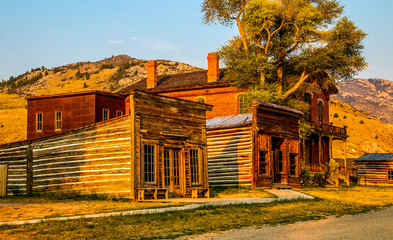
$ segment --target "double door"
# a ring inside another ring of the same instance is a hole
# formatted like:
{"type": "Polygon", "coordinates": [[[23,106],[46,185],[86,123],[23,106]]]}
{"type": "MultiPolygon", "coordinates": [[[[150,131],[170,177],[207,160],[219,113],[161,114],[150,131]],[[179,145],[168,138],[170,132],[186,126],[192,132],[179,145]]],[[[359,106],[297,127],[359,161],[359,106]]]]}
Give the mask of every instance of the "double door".
{"type": "Polygon", "coordinates": [[[183,172],[183,167],[181,155],[181,149],[169,148],[164,148],[164,154],[163,158],[164,162],[164,184],[166,188],[169,188],[169,192],[171,196],[178,196],[183,195],[181,187],[182,183],[182,179],[181,177],[185,175],[181,173],[183,172]]]}

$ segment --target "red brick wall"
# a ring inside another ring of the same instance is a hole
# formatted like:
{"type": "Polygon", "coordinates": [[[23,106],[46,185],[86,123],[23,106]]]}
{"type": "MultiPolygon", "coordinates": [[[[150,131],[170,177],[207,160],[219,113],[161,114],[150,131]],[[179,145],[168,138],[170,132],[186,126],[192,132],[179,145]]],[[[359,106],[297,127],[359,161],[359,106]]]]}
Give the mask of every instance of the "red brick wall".
{"type": "Polygon", "coordinates": [[[205,98],[205,103],[214,106],[212,111],[206,111],[206,118],[212,118],[221,116],[234,115],[239,114],[238,103],[238,95],[242,92],[233,87],[220,87],[218,88],[213,88],[193,90],[189,90],[173,92],[158,93],[161,95],[179,98],[182,99],[194,101],[196,97],[201,97],[205,98]]]}
{"type": "Polygon", "coordinates": [[[28,100],[27,129],[27,139],[29,140],[61,133],[96,123],[102,121],[103,108],[107,108],[110,109],[110,118],[116,118],[116,110],[121,110],[125,114],[125,106],[124,99],[92,93],[91,94],[70,96],[57,97],[41,98],[28,100]],[[62,126],[61,130],[55,130],[55,112],[60,111],[62,112],[62,126]],[[36,113],[43,113],[43,127],[42,131],[36,131],[36,113]]]}
{"type": "Polygon", "coordinates": [[[96,95],[96,104],[95,121],[98,122],[103,121],[103,109],[109,109],[109,118],[111,119],[116,117],[116,111],[122,111],[124,116],[125,112],[125,100],[120,98],[111,97],[111,96],[96,95]]]}
{"type": "Polygon", "coordinates": [[[95,123],[94,115],[95,116],[95,95],[80,95],[78,96],[70,96],[58,98],[48,98],[28,100],[28,113],[27,117],[28,121],[27,126],[27,139],[33,139],[52,135],[68,131],[95,123]],[[55,111],[62,111],[62,130],[55,130],[55,111]],[[43,127],[42,131],[36,131],[36,113],[43,113],[43,127]]]}
{"type": "Polygon", "coordinates": [[[322,123],[327,124],[329,124],[329,94],[327,94],[320,90],[313,90],[311,96],[312,94],[311,101],[311,121],[314,122],[318,122],[318,102],[322,101],[323,105],[322,123]]]}

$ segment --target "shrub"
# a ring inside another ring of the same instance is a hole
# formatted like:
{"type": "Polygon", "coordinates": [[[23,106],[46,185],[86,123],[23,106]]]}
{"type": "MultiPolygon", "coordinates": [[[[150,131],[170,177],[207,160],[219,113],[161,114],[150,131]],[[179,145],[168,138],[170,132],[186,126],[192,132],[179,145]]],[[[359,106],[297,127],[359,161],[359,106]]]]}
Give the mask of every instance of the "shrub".
{"type": "Polygon", "coordinates": [[[87,88],[88,86],[85,82],[83,85],[83,88],[87,88]]]}
{"type": "Polygon", "coordinates": [[[347,118],[345,114],[343,117],[343,119],[346,119],[347,118]]]}
{"type": "Polygon", "coordinates": [[[301,184],[301,185],[305,185],[309,183],[311,178],[309,173],[307,169],[308,168],[303,168],[302,167],[300,176],[301,184]]]}
{"type": "Polygon", "coordinates": [[[362,120],[359,121],[360,124],[364,124],[364,121],[362,120]]]}
{"type": "Polygon", "coordinates": [[[325,178],[324,174],[318,172],[316,173],[315,173],[312,179],[312,181],[313,183],[318,185],[319,186],[324,186],[325,184],[325,178]]]}
{"type": "Polygon", "coordinates": [[[339,116],[336,112],[334,115],[334,118],[338,118],[339,116]]]}

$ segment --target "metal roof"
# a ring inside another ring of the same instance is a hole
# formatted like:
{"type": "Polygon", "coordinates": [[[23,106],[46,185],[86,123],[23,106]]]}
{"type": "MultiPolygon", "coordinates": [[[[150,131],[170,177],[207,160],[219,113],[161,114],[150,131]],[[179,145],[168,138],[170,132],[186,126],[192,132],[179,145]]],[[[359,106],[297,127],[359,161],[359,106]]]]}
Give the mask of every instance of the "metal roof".
{"type": "Polygon", "coordinates": [[[391,153],[367,153],[369,154],[364,154],[364,155],[356,159],[355,161],[388,161],[393,160],[393,154],[391,153]]]}
{"type": "Polygon", "coordinates": [[[208,129],[227,128],[240,126],[244,126],[251,125],[252,123],[252,118],[253,118],[252,114],[240,114],[238,115],[226,116],[222,117],[218,117],[206,120],[206,128],[208,129]]]}

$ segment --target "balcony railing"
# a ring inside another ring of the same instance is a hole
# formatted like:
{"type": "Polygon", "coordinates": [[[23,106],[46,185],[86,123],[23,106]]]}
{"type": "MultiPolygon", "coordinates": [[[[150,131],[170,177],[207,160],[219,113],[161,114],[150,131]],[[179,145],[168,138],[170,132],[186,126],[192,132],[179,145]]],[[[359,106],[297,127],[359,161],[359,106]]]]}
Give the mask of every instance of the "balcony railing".
{"type": "Polygon", "coordinates": [[[325,166],[321,165],[322,164],[312,163],[308,163],[307,162],[306,167],[309,172],[324,172],[325,170],[325,166]]]}
{"type": "Polygon", "coordinates": [[[346,126],[343,128],[331,125],[323,124],[324,123],[312,122],[307,122],[311,125],[309,126],[315,130],[323,132],[332,134],[347,135],[347,131],[346,126]]]}

